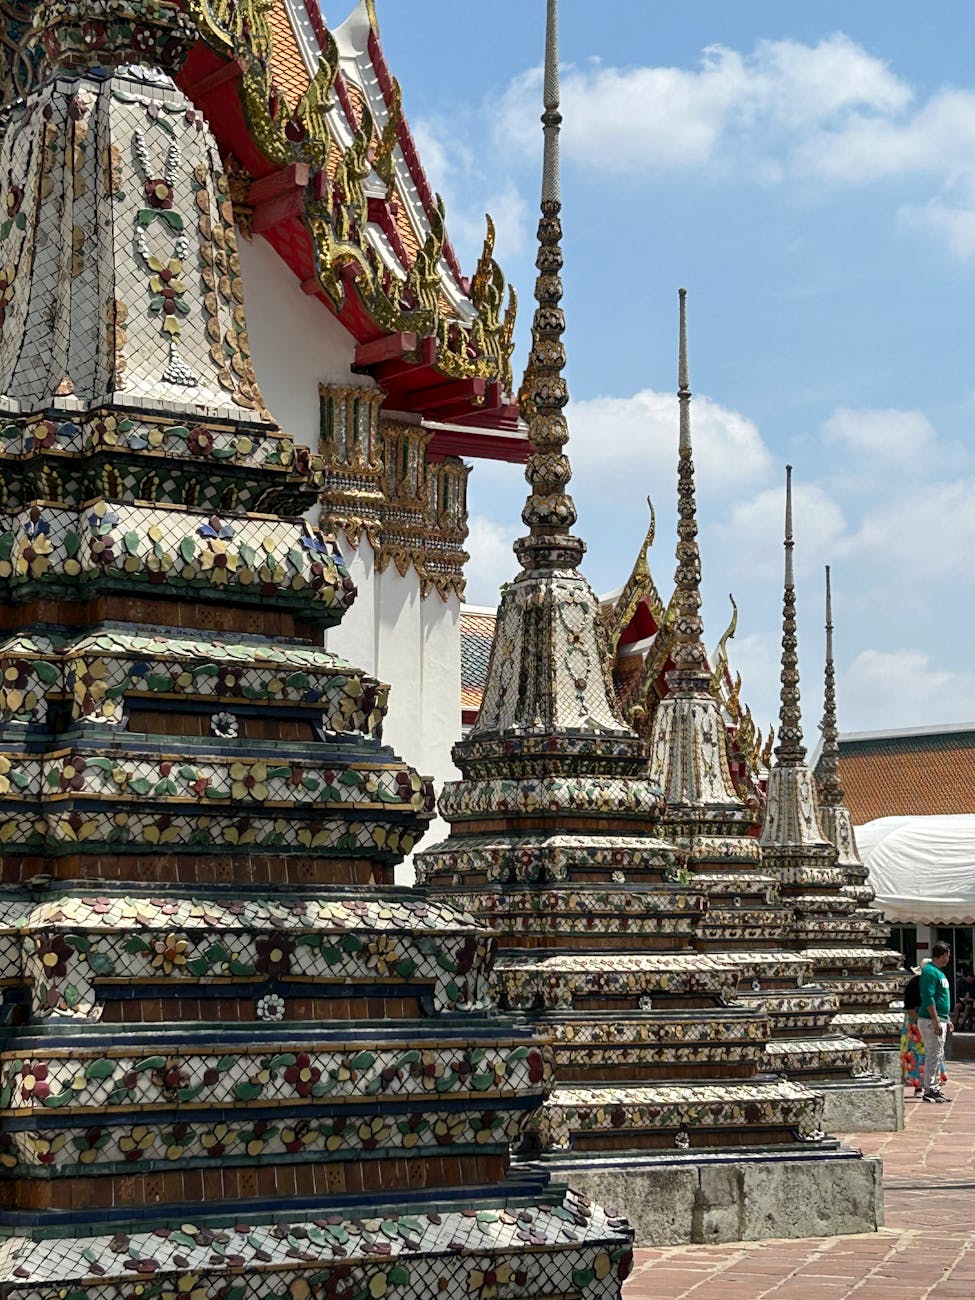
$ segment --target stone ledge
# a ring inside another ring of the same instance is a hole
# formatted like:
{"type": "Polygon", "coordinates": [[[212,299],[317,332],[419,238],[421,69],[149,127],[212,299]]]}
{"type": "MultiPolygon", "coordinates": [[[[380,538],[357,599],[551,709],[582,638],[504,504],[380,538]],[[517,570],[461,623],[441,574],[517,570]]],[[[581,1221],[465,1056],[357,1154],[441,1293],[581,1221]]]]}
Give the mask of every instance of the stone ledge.
{"type": "Polygon", "coordinates": [[[811,1237],[875,1231],[884,1224],[882,1162],[878,1157],[863,1157],[838,1144],[828,1151],[809,1154],[798,1151],[774,1156],[762,1150],[709,1157],[647,1157],[622,1162],[611,1159],[556,1159],[539,1161],[537,1165],[605,1207],[608,1213],[628,1216],[638,1247],[811,1237]]]}
{"type": "Polygon", "coordinates": [[[809,1083],[824,1096],[823,1127],[829,1133],[892,1132],[901,1131],[904,1127],[904,1094],[901,1082],[894,1083],[880,1076],[871,1080],[861,1080],[851,1083],[809,1083]]]}

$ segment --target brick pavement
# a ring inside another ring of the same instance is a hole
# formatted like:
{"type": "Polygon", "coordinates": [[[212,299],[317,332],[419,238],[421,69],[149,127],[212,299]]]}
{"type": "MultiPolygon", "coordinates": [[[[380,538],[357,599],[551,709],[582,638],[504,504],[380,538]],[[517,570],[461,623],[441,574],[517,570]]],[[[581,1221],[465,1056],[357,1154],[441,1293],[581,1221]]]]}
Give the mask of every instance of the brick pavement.
{"type": "Polygon", "coordinates": [[[975,1063],[953,1062],[945,1091],[954,1097],[953,1105],[935,1106],[907,1099],[905,1131],[895,1134],[846,1135],[845,1142],[884,1159],[886,1227],[879,1232],[822,1239],[781,1240],[713,1246],[676,1247],[638,1251],[633,1274],[623,1289],[624,1300],[839,1300],[850,1297],[860,1300],[975,1300],[975,1063]]]}

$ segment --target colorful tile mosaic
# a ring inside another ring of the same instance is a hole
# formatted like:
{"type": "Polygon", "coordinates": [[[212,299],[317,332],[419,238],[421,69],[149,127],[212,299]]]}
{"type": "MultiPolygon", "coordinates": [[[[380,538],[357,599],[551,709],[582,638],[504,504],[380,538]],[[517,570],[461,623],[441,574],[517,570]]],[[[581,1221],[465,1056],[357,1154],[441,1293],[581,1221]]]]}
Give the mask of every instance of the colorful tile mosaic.
{"type": "MultiPolygon", "coordinates": [[[[254,4],[36,0],[13,31],[24,57],[4,78],[0,244],[0,703],[0,1281],[4,1295],[25,1300],[370,1300],[469,1296],[474,1300],[616,1300],[632,1262],[630,1229],[537,1172],[509,1175],[509,1151],[553,1085],[554,1049],[547,1038],[488,999],[497,939],[470,914],[393,885],[392,870],[431,821],[433,786],[381,743],[388,688],[319,645],[357,594],[331,537],[302,519],[328,482],[329,466],[295,446],[266,413],[250,361],[229,183],[205,119],[173,83],[186,56],[215,60],[229,29],[248,56],[241,77],[258,82],[267,8],[254,4]]],[[[450,523],[463,509],[460,463],[430,473],[436,518],[450,523]]],[[[460,540],[453,536],[428,562],[449,588],[460,540]]],[[[328,138],[324,99],[307,117],[328,138]]]]}

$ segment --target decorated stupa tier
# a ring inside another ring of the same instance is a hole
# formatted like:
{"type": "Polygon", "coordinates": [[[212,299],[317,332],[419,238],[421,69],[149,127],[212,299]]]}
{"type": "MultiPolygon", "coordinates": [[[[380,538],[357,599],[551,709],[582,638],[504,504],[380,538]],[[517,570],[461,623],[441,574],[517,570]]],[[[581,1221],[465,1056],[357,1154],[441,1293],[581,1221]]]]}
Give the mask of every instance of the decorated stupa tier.
{"type": "Polygon", "coordinates": [[[503,1008],[524,1011],[555,1043],[558,1087],[529,1129],[526,1151],[579,1152],[796,1143],[820,1138],[821,1098],[761,1073],[768,1027],[761,1012],[735,1004],[737,974],[732,963],[697,954],[693,936],[705,908],[701,892],[684,878],[682,852],[650,829],[661,808],[661,786],[648,776],[646,745],[621,719],[608,668],[598,602],[578,568],[585,544],[569,531],[577,518],[568,485],[565,360],[558,152],[559,133],[556,4],[551,0],[544,83],[545,157],[533,341],[524,394],[534,452],[525,469],[530,491],[522,516],[528,532],[514,546],[522,569],[503,592],[478,721],[453,752],[463,779],[446,785],[439,805],[451,837],[417,856],[419,877],[443,900],[463,905],[495,929],[501,950],[491,984],[503,1008]]]}
{"type": "Polygon", "coordinates": [[[693,450],[685,290],[679,291],[678,399],[679,403],[678,516],[675,587],[667,623],[668,647],[650,741],[650,773],[665,792],[665,807],[657,824],[685,853],[694,884],[708,901],[695,937],[697,948],[711,960],[731,963],[739,976],[737,998],[743,1009],[763,1015],[769,1031],[762,1066],[771,1073],[809,1084],[848,1083],[869,1073],[869,1053],[865,1044],[837,1033],[832,1024],[839,1005],[835,993],[815,977],[810,956],[793,950],[796,916],[794,901],[783,887],[781,874],[766,867],[757,837],[757,811],[732,778],[727,726],[704,644],[701,608],[701,573],[693,450]]]}
{"type": "MultiPolygon", "coordinates": [[[[874,892],[867,882],[868,873],[860,857],[839,774],[839,753],[833,642],[833,621],[830,567],[826,565],[826,656],[821,760],[818,769],[817,801],[823,833],[836,849],[838,866],[846,878],[841,892],[851,900],[854,917],[861,922],[859,942],[873,951],[873,960],[867,969],[877,978],[872,997],[865,982],[866,971],[858,972],[856,989],[852,997],[840,991],[843,1008],[836,1021],[845,1031],[893,1052],[899,1041],[901,1012],[895,1005],[903,977],[900,971],[900,956],[889,947],[889,928],[884,924],[882,914],[873,907],[874,892]]],[[[848,979],[850,969],[857,964],[844,954],[839,967],[840,979],[848,979]]]]}
{"type": "MultiPolygon", "coordinates": [[[[890,1008],[901,992],[898,955],[886,948],[884,935],[875,915],[859,907],[848,886],[856,883],[839,861],[837,848],[823,830],[814,782],[807,765],[801,725],[793,552],[791,467],[786,470],[785,567],[779,738],[769,779],[766,815],[760,838],[764,863],[779,879],[783,896],[793,908],[792,941],[811,959],[817,980],[837,995],[840,1017],[837,1027],[846,1032],[862,1032],[871,1046],[893,1048],[900,1016],[890,1008]]],[[[831,664],[832,644],[828,635],[827,660],[831,664]]],[[[827,712],[829,708],[829,681],[827,676],[827,712]]]]}
{"type": "Polygon", "coordinates": [[[171,1297],[410,1297],[567,1294],[614,1300],[630,1266],[632,1234],[535,1172],[509,1177],[509,1148],[552,1085],[553,1049],[521,1020],[492,1013],[487,997],[496,939],[471,917],[392,884],[392,869],[425,830],[434,808],[431,784],[381,743],[386,686],[320,648],[321,634],[349,608],[356,591],[330,538],[304,524],[323,477],[267,415],[249,364],[232,214],[220,157],[203,119],[171,81],[198,30],[181,4],[104,2],[89,16],[61,3],[34,3],[18,74],[25,94],[7,107],[0,153],[7,218],[0,226],[0,348],[2,520],[0,524],[0,941],[4,1031],[0,1037],[0,1177],[5,1182],[0,1273],[7,1296],[171,1297]]]}

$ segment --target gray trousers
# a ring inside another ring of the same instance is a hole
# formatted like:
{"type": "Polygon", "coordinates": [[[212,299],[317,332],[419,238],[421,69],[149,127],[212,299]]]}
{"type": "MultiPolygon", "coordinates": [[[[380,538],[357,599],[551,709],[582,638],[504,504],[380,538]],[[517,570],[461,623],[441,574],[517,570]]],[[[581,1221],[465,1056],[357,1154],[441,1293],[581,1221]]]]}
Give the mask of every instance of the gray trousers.
{"type": "Polygon", "coordinates": [[[940,1022],[940,1032],[936,1031],[933,1020],[919,1015],[918,1022],[924,1046],[924,1088],[926,1092],[940,1090],[940,1076],[945,1067],[945,1056],[946,1020],[942,1018],[940,1022]]]}

